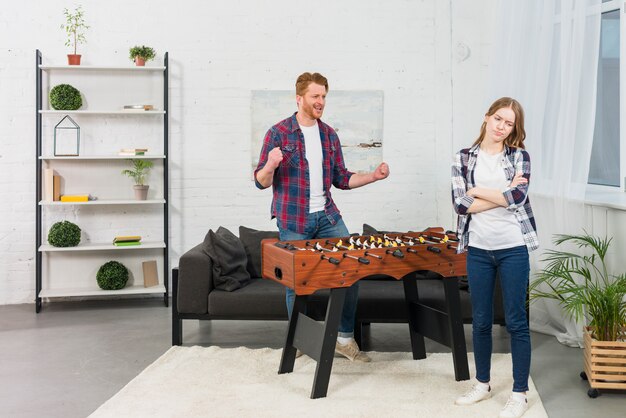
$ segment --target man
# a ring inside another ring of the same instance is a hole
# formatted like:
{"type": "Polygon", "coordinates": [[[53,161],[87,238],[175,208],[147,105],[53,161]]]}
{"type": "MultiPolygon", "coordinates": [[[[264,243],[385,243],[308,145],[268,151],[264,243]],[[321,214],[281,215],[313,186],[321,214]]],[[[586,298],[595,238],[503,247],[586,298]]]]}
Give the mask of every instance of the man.
{"type": "MultiPolygon", "coordinates": [[[[296,82],[296,99],[298,110],[295,114],[273,126],[266,134],[255,173],[256,186],[262,190],[273,185],[273,198],[270,215],[277,218],[280,240],[299,240],[349,236],[349,233],[333,200],[330,191],[331,185],[341,189],[352,189],[389,177],[389,166],[383,162],[371,173],[359,174],[348,171],[345,166],[339,139],[335,131],[321,120],[328,90],[328,81],[322,74],[305,72],[299,76],[296,82]]],[[[347,289],[335,351],[353,361],[371,361],[368,356],[361,352],[354,338],[354,329],[358,295],[359,281],[347,289]]],[[[287,288],[286,301],[290,317],[296,295],[292,289],[287,288]]]]}

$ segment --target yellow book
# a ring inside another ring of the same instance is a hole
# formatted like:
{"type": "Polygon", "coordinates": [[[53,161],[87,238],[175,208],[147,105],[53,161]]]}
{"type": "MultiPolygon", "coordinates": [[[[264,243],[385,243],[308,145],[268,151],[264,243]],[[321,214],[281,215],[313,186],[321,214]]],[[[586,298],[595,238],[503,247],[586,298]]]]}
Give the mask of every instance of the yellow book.
{"type": "Polygon", "coordinates": [[[63,202],[87,202],[89,199],[89,195],[62,195],[60,199],[62,203],[63,202]]]}
{"type": "Polygon", "coordinates": [[[113,238],[113,243],[124,242],[136,241],[140,241],[141,240],[141,236],[117,236],[113,238]]]}

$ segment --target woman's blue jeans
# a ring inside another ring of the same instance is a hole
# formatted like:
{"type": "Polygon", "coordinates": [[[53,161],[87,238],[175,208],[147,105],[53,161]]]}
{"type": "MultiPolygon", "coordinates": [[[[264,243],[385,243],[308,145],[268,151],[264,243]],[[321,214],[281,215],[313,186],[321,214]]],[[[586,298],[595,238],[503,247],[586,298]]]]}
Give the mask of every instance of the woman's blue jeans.
{"type": "Polygon", "coordinates": [[[523,246],[491,251],[469,246],[467,257],[467,271],[472,305],[473,323],[473,341],[477,380],[486,383],[490,381],[491,356],[492,352],[493,298],[497,270],[499,271],[505,315],[506,327],[510,335],[513,372],[513,392],[524,392],[528,390],[528,383],[531,355],[530,337],[526,311],[526,296],[528,287],[530,266],[527,247],[523,246]]]}
{"type": "MultiPolygon", "coordinates": [[[[281,241],[329,238],[344,237],[350,235],[342,219],[340,219],[334,226],[330,221],[324,211],[320,211],[308,214],[306,228],[303,234],[298,233],[279,227],[279,238],[281,241]]],[[[358,298],[359,283],[358,281],[347,289],[341,319],[338,330],[338,336],[349,338],[353,337],[354,333],[355,321],[358,298]]],[[[295,292],[291,289],[287,287],[286,298],[287,309],[290,318],[295,299],[295,292]]]]}

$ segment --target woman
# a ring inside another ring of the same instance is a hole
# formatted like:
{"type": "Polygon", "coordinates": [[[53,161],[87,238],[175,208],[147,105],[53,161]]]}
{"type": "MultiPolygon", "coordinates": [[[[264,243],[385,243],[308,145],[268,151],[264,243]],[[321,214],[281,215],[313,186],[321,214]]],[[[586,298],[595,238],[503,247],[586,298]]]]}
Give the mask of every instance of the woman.
{"type": "Polygon", "coordinates": [[[521,417],[528,408],[527,396],[531,349],[526,309],[526,296],[529,278],[529,252],[538,248],[536,226],[527,194],[530,175],[530,156],[524,149],[525,130],[523,109],[517,101],[504,96],[493,103],[486,114],[478,138],[471,148],[463,149],[457,153],[452,168],[452,197],[455,210],[458,215],[458,252],[467,251],[467,270],[472,304],[473,322],[473,340],[477,382],[470,391],[456,400],[456,405],[470,405],[491,397],[490,376],[492,345],[493,297],[496,274],[500,277],[507,330],[510,334],[514,382],[511,396],[501,412],[499,417],[521,417]]]}

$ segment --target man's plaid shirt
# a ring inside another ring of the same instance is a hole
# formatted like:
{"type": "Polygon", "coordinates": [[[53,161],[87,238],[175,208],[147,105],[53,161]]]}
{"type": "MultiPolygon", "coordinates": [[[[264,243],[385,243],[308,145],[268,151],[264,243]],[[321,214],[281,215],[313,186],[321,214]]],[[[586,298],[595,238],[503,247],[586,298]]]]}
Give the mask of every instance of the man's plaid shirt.
{"type": "MultiPolygon", "coordinates": [[[[294,112],[292,116],[274,125],[265,136],[258,164],[254,174],[256,186],[262,190],[263,186],[256,180],[256,173],[263,168],[267,162],[268,154],[274,147],[280,147],[283,154],[283,160],[274,173],[273,182],[273,198],[271,208],[271,214],[272,218],[276,217],[279,228],[285,229],[298,233],[304,233],[309,208],[310,194],[310,184],[308,162],[305,157],[305,145],[303,135],[294,112]]],[[[349,189],[349,180],[353,173],[346,169],[339,139],[335,131],[319,119],[318,124],[322,146],[323,188],[326,199],[324,210],[330,222],[334,225],[341,217],[340,213],[333,200],[330,191],[331,185],[341,189],[349,189]]]]}
{"type": "MultiPolygon", "coordinates": [[[[452,168],[452,200],[455,211],[458,215],[457,224],[457,234],[460,239],[457,252],[465,251],[469,243],[469,223],[471,219],[471,214],[467,212],[475,198],[466,195],[466,191],[475,187],[474,174],[479,149],[479,145],[474,145],[473,147],[459,151],[456,155],[452,168]]],[[[509,188],[503,192],[504,197],[508,204],[507,210],[513,211],[520,225],[525,244],[530,252],[539,247],[536,226],[529,199],[527,195],[529,182],[513,188],[509,188]]],[[[505,160],[504,169],[507,180],[511,181],[517,172],[522,172],[524,177],[530,181],[530,156],[526,151],[520,148],[505,147],[505,160]]]]}

